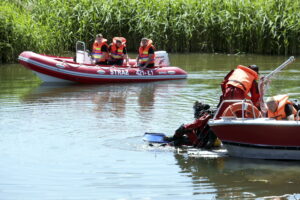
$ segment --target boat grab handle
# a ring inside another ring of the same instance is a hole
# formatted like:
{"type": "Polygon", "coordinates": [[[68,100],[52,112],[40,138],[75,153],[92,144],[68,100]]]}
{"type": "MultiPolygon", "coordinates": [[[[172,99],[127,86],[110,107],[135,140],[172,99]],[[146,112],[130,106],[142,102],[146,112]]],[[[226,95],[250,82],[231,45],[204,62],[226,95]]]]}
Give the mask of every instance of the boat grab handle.
{"type": "Polygon", "coordinates": [[[80,44],[83,48],[84,53],[86,51],[86,47],[84,42],[82,41],[77,41],[76,44],[76,53],[78,50],[82,50],[80,49],[79,48],[80,44]]]}

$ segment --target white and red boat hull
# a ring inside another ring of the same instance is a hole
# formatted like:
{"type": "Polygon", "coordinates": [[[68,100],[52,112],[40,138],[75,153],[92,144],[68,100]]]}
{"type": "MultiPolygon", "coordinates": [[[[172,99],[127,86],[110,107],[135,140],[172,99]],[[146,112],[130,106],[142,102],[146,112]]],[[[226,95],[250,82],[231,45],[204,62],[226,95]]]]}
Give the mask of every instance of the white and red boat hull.
{"type": "Polygon", "coordinates": [[[281,121],[262,118],[258,118],[254,119],[225,119],[211,120],[209,124],[211,128],[217,136],[222,142],[224,146],[227,150],[229,155],[239,157],[251,158],[266,159],[300,160],[300,123],[297,121],[281,121]]]}
{"type": "Polygon", "coordinates": [[[73,62],[73,58],[69,57],[57,57],[38,54],[33,52],[25,51],[19,55],[19,61],[22,65],[36,73],[44,82],[76,82],[94,84],[100,83],[129,82],[146,82],[153,81],[172,80],[183,79],[187,78],[187,73],[183,70],[177,67],[156,67],[142,70],[137,67],[123,66],[104,66],[89,64],[80,64],[73,62]]]}

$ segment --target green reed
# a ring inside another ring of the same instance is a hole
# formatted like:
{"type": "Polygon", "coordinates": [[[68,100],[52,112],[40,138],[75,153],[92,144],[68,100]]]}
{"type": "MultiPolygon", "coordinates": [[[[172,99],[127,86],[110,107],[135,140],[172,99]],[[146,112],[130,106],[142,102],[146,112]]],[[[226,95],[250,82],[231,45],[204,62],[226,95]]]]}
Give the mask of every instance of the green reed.
{"type": "Polygon", "coordinates": [[[111,42],[112,37],[117,36],[127,37],[127,46],[130,51],[137,51],[141,37],[152,37],[157,49],[162,49],[172,52],[212,52],[235,53],[284,54],[299,54],[300,34],[300,1],[290,0],[179,0],[81,0],[14,0],[10,1],[5,0],[0,3],[1,34],[0,38],[1,62],[9,61],[16,57],[22,50],[30,50],[42,53],[62,53],[66,51],[73,51],[77,40],[85,41],[90,48],[97,33],[101,33],[111,42]]]}

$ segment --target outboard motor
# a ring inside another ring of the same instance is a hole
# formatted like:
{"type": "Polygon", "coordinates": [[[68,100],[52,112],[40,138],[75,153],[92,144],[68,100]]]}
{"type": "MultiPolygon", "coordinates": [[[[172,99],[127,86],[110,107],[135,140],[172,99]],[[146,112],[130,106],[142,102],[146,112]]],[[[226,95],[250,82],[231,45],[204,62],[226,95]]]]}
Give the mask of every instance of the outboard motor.
{"type": "Polygon", "coordinates": [[[86,50],[85,43],[81,41],[77,41],[76,44],[76,62],[82,64],[92,64],[92,59],[89,55],[89,54],[86,50]]]}
{"type": "Polygon", "coordinates": [[[168,54],[166,51],[155,51],[155,66],[164,66],[162,67],[170,66],[170,64],[168,54]]]}

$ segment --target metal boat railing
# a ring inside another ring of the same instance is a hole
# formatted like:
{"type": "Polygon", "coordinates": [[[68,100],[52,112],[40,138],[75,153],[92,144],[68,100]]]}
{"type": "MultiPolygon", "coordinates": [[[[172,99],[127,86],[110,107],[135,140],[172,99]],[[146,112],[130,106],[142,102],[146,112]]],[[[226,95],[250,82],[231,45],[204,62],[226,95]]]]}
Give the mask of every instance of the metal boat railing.
{"type": "MultiPolygon", "coordinates": [[[[213,120],[216,120],[217,116],[218,116],[221,109],[225,103],[233,103],[242,102],[242,120],[246,119],[245,118],[245,111],[247,107],[246,103],[250,103],[252,106],[252,111],[254,118],[256,118],[259,116],[256,116],[254,109],[255,106],[253,104],[251,100],[246,99],[240,100],[240,99],[238,100],[223,100],[217,110],[213,118],[213,120]]],[[[233,105],[231,104],[229,105],[227,106],[229,107],[231,105],[233,105]]],[[[224,108],[223,113],[225,110],[224,108]]]]}
{"type": "Polygon", "coordinates": [[[92,59],[89,54],[89,53],[86,49],[86,47],[85,43],[81,41],[77,41],[76,44],[76,62],[80,64],[92,64],[92,59]]]}

